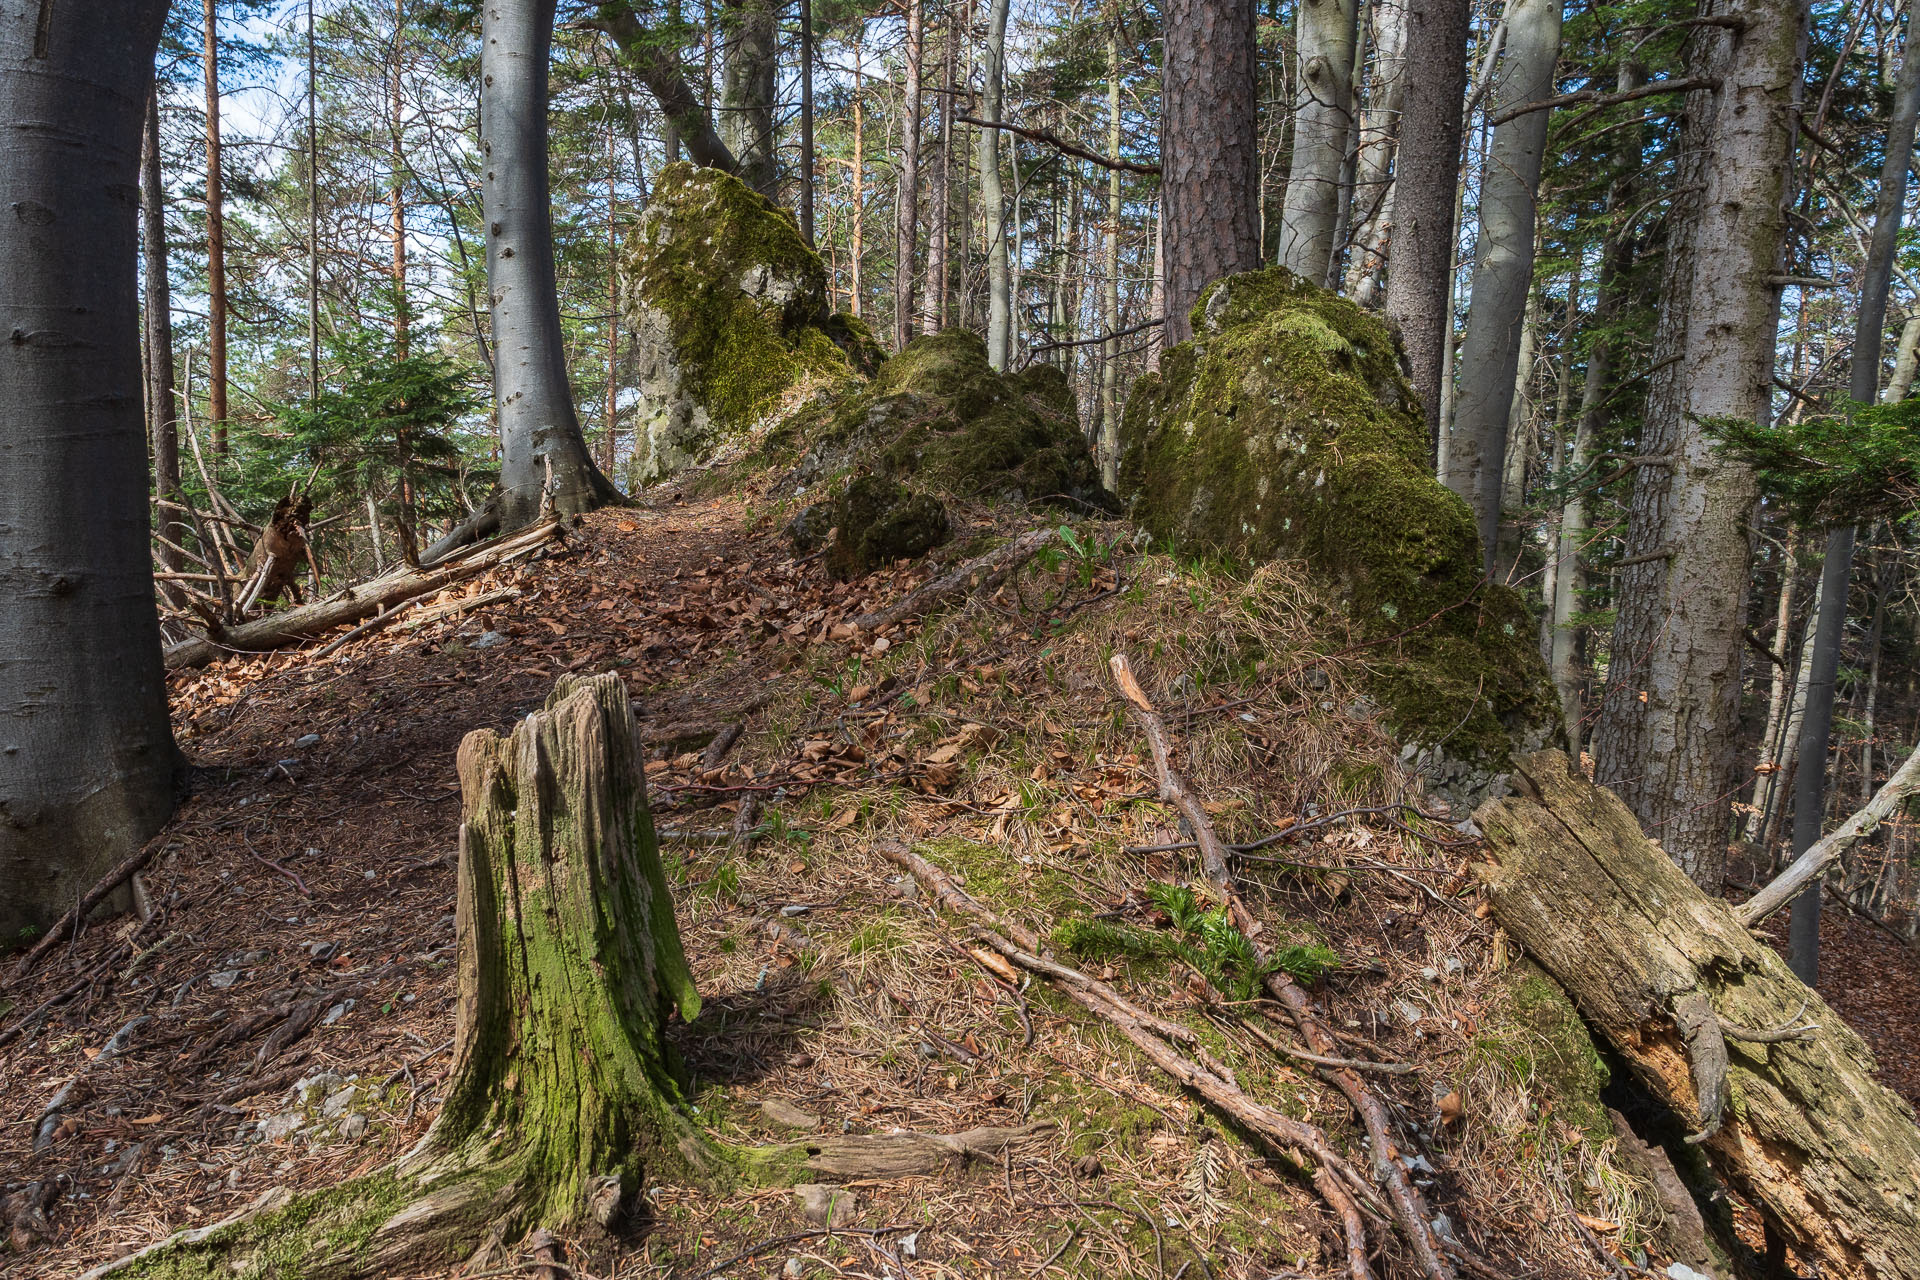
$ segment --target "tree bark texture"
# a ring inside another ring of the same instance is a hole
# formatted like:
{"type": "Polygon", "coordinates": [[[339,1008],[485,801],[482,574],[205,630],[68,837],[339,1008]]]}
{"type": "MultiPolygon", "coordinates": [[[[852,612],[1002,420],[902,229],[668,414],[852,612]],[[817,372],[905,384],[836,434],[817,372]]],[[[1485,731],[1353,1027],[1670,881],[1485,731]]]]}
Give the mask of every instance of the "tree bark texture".
{"type": "MultiPolygon", "coordinates": [[[[1486,570],[1492,574],[1497,561],[1505,466],[1524,320],[1533,278],[1537,195],[1543,163],[1549,112],[1535,110],[1496,127],[1480,187],[1479,226],[1466,331],[1459,357],[1458,393],[1443,482],[1471,506],[1480,531],[1486,570]]],[[[1520,0],[1507,8],[1505,52],[1494,78],[1493,111],[1550,98],[1560,45],[1562,0],[1520,0]]]]}
{"type": "Polygon", "coordinates": [[[214,453],[223,457],[227,450],[228,415],[227,332],[222,142],[220,130],[221,116],[216,0],[203,0],[206,171],[205,186],[205,212],[207,232],[208,348],[209,395],[207,415],[212,425],[214,453]]]}
{"type": "MultiPolygon", "coordinates": [[[[997,371],[1005,371],[1012,353],[1012,316],[1010,272],[1005,223],[1005,198],[1001,173],[1000,130],[989,128],[980,131],[980,181],[987,234],[988,316],[987,348],[990,365],[997,371]]],[[[989,0],[988,30],[983,54],[985,86],[983,108],[987,120],[998,121],[1004,108],[1005,47],[1010,0],[989,0]]]]}
{"type": "Polygon", "coordinates": [[[1357,0],[1300,0],[1296,15],[1298,55],[1297,85],[1293,115],[1293,143],[1279,233],[1278,259],[1283,266],[1325,288],[1335,256],[1335,227],[1353,123],[1350,115],[1357,26],[1357,0]]]}
{"type": "Polygon", "coordinates": [[[896,205],[895,296],[894,337],[896,351],[904,348],[912,336],[916,279],[919,212],[919,155],[921,136],[921,76],[924,47],[924,0],[906,0],[907,24],[905,55],[906,68],[902,125],[904,134],[899,170],[899,187],[896,205]]]}
{"type": "Polygon", "coordinates": [[[553,510],[572,514],[620,500],[617,491],[592,462],[574,406],[557,301],[548,179],[548,57],[556,0],[484,0],[482,36],[482,140],[488,279],[495,353],[494,388],[502,455],[498,505],[502,528],[514,529],[532,522],[541,512],[549,485],[553,510]]]}
{"type": "Polygon", "coordinates": [[[1193,337],[1189,312],[1207,284],[1224,276],[1258,268],[1261,259],[1253,6],[1228,0],[1169,0],[1163,8],[1164,41],[1161,130],[1166,338],[1170,345],[1193,337]]]}
{"type": "Polygon", "coordinates": [[[774,117],[778,63],[777,15],[772,0],[724,0],[722,12],[725,39],[722,82],[721,133],[737,163],[737,175],[753,189],[777,201],[778,179],[774,117]]]}
{"type": "MultiPolygon", "coordinates": [[[[181,479],[174,383],[174,357],[165,202],[157,95],[150,94],[146,109],[140,173],[142,273],[144,277],[143,326],[146,348],[146,410],[154,496],[165,501],[180,501],[181,479]]],[[[157,532],[175,546],[185,545],[187,526],[171,508],[159,507],[156,514],[157,532]]],[[[164,543],[159,546],[159,562],[164,570],[179,572],[184,567],[181,553],[164,543]]]]}
{"type": "Polygon", "coordinates": [[[1406,0],[1405,60],[1393,190],[1393,229],[1385,304],[1386,315],[1398,326],[1432,440],[1438,442],[1444,358],[1450,339],[1447,322],[1454,249],[1456,196],[1460,177],[1468,21],[1468,0],[1406,0]]]}
{"type": "Polygon", "coordinates": [[[47,9],[36,0],[0,0],[0,210],[7,211],[0,265],[0,330],[13,335],[0,349],[0,630],[0,895],[0,944],[51,922],[100,876],[155,832],[172,812],[178,759],[168,720],[149,546],[147,451],[141,392],[136,222],[143,129],[165,3],[160,0],[102,0],[93,6],[47,9]]]}
{"type": "Polygon", "coordinates": [[[1530,756],[1515,774],[1518,795],[1486,803],[1475,814],[1495,864],[1482,871],[1497,921],[1567,990],[1593,1030],[1621,1055],[1639,1083],[1705,1138],[1700,1143],[1716,1169],[1760,1210],[1771,1228],[1825,1275],[1910,1280],[1920,1273],[1920,1129],[1908,1104],[1874,1079],[1874,1058],[1864,1042],[1717,898],[1703,893],[1650,842],[1618,797],[1579,778],[1559,751],[1530,756]]]}
{"type": "Polygon", "coordinates": [[[1747,521],[1757,490],[1750,468],[1721,454],[1702,424],[1722,416],[1764,422],[1768,413],[1778,314],[1778,284],[1789,191],[1806,6],[1772,0],[1732,0],[1717,14],[1743,23],[1742,29],[1699,27],[1690,34],[1689,74],[1718,77],[1718,87],[1690,92],[1681,134],[1676,196],[1640,453],[1671,459],[1636,469],[1625,558],[1638,561],[1620,570],[1610,672],[1594,742],[1598,779],[1614,787],[1695,881],[1717,893],[1723,870],[1736,740],[1750,552],[1747,521]]]}
{"type": "Polygon", "coordinates": [[[1353,244],[1345,278],[1345,292],[1364,307],[1374,303],[1380,271],[1384,264],[1393,218],[1391,174],[1403,96],[1407,15],[1404,0],[1375,0],[1371,7],[1372,67],[1365,106],[1357,122],[1354,190],[1351,197],[1355,204],[1353,244]]]}
{"type": "Polygon", "coordinates": [[[670,129],[674,147],[684,146],[692,163],[737,174],[739,166],[734,155],[716,129],[706,99],[689,84],[678,54],[641,25],[626,0],[605,0],[592,23],[611,36],[630,65],[655,98],[670,129]]]}
{"type": "MultiPolygon", "coordinates": [[[[1870,405],[1877,400],[1885,335],[1888,294],[1905,203],[1920,98],[1920,51],[1909,46],[1898,76],[1872,232],[1863,271],[1851,356],[1849,402],[1870,405]]],[[[1855,531],[1850,524],[1829,530],[1823,574],[1823,595],[1818,619],[1796,782],[1793,851],[1799,855],[1821,837],[1836,680],[1845,630],[1855,531]]],[[[1821,885],[1816,880],[1794,904],[1790,930],[1790,959],[1796,973],[1810,985],[1818,982],[1821,885]]]]}

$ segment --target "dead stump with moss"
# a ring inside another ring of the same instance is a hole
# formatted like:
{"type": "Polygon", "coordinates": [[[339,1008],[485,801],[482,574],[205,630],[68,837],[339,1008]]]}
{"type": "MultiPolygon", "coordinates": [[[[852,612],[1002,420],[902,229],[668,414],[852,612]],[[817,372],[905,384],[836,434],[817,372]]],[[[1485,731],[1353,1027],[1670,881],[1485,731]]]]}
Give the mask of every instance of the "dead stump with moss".
{"type": "Polygon", "coordinates": [[[467,1260],[542,1227],[578,1239],[618,1230],[645,1178],[703,1182],[725,1180],[726,1160],[699,1132],[683,1106],[663,1028],[673,1010],[692,1018],[699,1003],[682,949],[647,804],[639,730],[620,677],[606,674],[584,679],[562,677],[545,706],[503,737],[489,729],[468,734],[457,755],[463,798],[457,897],[458,1001],[453,1073],[443,1110],[417,1148],[388,1170],[323,1191],[268,1202],[227,1223],[177,1237],[96,1273],[165,1276],[382,1276],[467,1260]]]}

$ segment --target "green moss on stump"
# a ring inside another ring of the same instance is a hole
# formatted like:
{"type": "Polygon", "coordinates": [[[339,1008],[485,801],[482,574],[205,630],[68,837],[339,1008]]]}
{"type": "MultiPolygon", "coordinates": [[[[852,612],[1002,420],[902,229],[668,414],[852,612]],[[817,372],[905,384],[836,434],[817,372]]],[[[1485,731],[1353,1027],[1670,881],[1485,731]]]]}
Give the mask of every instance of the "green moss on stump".
{"type": "Polygon", "coordinates": [[[1386,707],[1393,729],[1468,784],[1507,767],[1514,744],[1531,749],[1553,732],[1554,700],[1537,648],[1535,625],[1516,593],[1481,581],[1481,556],[1471,512],[1432,475],[1419,403],[1403,372],[1398,341],[1382,319],[1277,267],[1216,282],[1193,308],[1196,338],[1165,353],[1160,371],[1136,382],[1123,420],[1120,489],[1132,517],[1157,537],[1187,551],[1249,560],[1298,559],[1342,597],[1361,640],[1383,641],[1366,655],[1370,693],[1386,707]]]}
{"type": "Polygon", "coordinates": [[[954,329],[914,339],[903,351],[883,363],[869,386],[850,385],[822,403],[790,416],[769,438],[768,460],[795,462],[797,480],[804,486],[860,466],[887,477],[907,479],[927,491],[959,497],[1035,501],[1061,497],[1109,509],[1114,501],[1100,485],[1096,465],[1080,430],[1073,393],[1062,372],[1051,366],[1036,366],[1015,374],[997,374],[988,363],[983,340],[969,331],[954,329]]]}
{"type": "Polygon", "coordinates": [[[826,268],[800,235],[791,215],[728,174],[683,163],[666,166],[656,179],[652,198],[623,254],[626,320],[637,336],[641,392],[634,474],[640,483],[666,476],[734,442],[798,388],[839,385],[877,367],[880,349],[859,318],[829,314],[826,268]]]}

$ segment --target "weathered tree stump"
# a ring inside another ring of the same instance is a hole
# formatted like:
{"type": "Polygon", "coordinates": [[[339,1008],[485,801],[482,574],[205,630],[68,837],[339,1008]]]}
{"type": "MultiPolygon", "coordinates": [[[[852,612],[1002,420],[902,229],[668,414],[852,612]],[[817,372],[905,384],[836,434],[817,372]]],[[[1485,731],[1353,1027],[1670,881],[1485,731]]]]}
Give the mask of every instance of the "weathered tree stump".
{"type": "Polygon", "coordinates": [[[1907,1103],[1875,1080],[1872,1052],[1820,997],[1797,979],[1774,951],[1740,924],[1727,903],[1703,894],[1646,836],[1619,798],[1575,775],[1562,752],[1544,751],[1526,759],[1513,777],[1522,794],[1488,802],[1475,813],[1496,864],[1482,872],[1497,920],[1565,988],[1595,1031],[1616,1049],[1645,1088],[1688,1123],[1719,1173],[1758,1207],[1777,1234],[1832,1276],[1920,1279],[1920,1130],[1907,1103]]]}
{"type": "Polygon", "coordinates": [[[560,679],[546,705],[503,737],[488,729],[468,734],[457,755],[464,800],[456,906],[459,997],[453,1073],[443,1110],[419,1146],[390,1169],[325,1191],[271,1201],[218,1227],[175,1238],[95,1274],[385,1276],[466,1259],[497,1241],[514,1242],[541,1226],[579,1238],[615,1225],[646,1177],[712,1183],[730,1169],[725,1152],[705,1139],[682,1106],[663,1030],[671,1011],[692,1018],[699,1004],[679,938],[646,800],[639,730],[620,677],[607,675],[560,679]]]}

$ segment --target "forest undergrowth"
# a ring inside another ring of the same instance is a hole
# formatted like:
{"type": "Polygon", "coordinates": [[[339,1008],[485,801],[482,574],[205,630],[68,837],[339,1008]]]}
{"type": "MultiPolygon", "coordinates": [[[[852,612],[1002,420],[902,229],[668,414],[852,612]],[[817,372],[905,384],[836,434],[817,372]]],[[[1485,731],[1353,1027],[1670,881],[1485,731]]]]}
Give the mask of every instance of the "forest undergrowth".
{"type": "MultiPolygon", "coordinates": [[[[781,1189],[648,1188],[649,1219],[624,1256],[573,1276],[1327,1276],[1340,1272],[1338,1227],[1294,1165],[1174,1086],[1113,1030],[970,941],[877,847],[904,843],[1144,1007],[1189,1026],[1247,1093],[1357,1149],[1360,1133],[1342,1098],[1285,1048],[1299,1041],[1261,998],[1254,952],[1217,910],[1107,667],[1124,652],[1169,723],[1181,766],[1225,839],[1247,845],[1238,868],[1267,952],[1304,984],[1391,1109],[1408,1166],[1447,1235],[1497,1275],[1600,1276],[1659,1263],[1657,1205],[1625,1170],[1598,1091],[1606,1071],[1560,997],[1529,969],[1481,908],[1459,819],[1418,794],[1353,675],[1370,654],[1284,564],[1248,574],[1151,553],[1120,523],[1070,521],[1020,576],[873,636],[848,621],[1000,538],[1044,522],[1022,509],[971,509],[937,559],[838,585],[778,533],[787,512],[677,487],[577,523],[554,552],[451,589],[456,594],[324,658],[293,649],[174,674],[173,711],[195,784],[140,880],[138,912],[97,921],[0,997],[0,1154],[9,1238],[0,1276],[71,1276],[178,1230],[217,1222],[275,1187],[314,1188],[380,1168],[425,1134],[451,1064],[457,745],[469,729],[505,726],[538,707],[562,672],[622,671],[655,751],[647,779],[703,1013],[674,1031],[700,1121],[728,1142],[804,1141],[807,1135],[1041,1126],[1003,1155],[927,1175],[853,1184],[829,1202],[781,1189]]],[[[1840,917],[1831,922],[1839,967],[1920,973],[1913,953],[1840,917]]],[[[1886,1063],[1911,1063],[1899,1018],[1870,1015],[1861,1027],[1886,1063]]],[[[486,1274],[542,1274],[507,1250],[486,1274]]]]}

